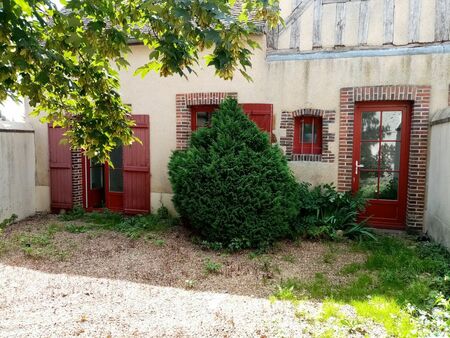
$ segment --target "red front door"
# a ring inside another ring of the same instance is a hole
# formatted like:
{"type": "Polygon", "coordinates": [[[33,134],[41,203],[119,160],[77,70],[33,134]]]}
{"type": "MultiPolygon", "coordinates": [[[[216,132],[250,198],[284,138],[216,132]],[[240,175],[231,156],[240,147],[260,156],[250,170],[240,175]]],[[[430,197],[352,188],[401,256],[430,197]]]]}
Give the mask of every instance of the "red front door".
{"type": "Polygon", "coordinates": [[[365,103],[357,104],[355,111],[354,134],[353,173],[352,187],[354,192],[359,191],[368,201],[368,206],[362,217],[367,218],[370,225],[374,227],[392,229],[404,229],[405,225],[407,193],[409,141],[410,129],[410,104],[406,102],[377,103],[365,103]]]}

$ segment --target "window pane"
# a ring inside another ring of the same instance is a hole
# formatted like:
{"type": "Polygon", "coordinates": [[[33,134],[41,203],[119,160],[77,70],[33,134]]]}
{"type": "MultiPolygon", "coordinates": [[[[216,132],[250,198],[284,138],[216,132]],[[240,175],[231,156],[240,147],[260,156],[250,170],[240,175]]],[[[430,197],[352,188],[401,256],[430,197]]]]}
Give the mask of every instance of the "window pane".
{"type": "Polygon", "coordinates": [[[377,140],[379,139],[380,125],[380,112],[363,112],[362,115],[362,140],[377,140]]]}
{"type": "Polygon", "coordinates": [[[121,145],[113,150],[110,154],[111,162],[114,166],[109,168],[109,191],[114,192],[123,192],[123,175],[122,171],[123,161],[123,151],[121,145]]]}
{"type": "Polygon", "coordinates": [[[114,192],[123,192],[123,174],[122,169],[114,169],[110,168],[109,173],[109,191],[114,192]]]}
{"type": "Polygon", "coordinates": [[[304,143],[313,143],[313,124],[311,123],[303,123],[302,126],[303,130],[302,137],[301,141],[304,143]]]}
{"type": "Polygon", "coordinates": [[[383,140],[396,140],[400,141],[401,137],[402,117],[402,111],[387,111],[382,113],[382,136],[383,140]]]}
{"type": "Polygon", "coordinates": [[[362,142],[361,145],[361,165],[363,165],[365,169],[378,169],[379,149],[380,143],[378,142],[362,142]]]}
{"type": "Polygon", "coordinates": [[[369,172],[361,171],[360,173],[359,186],[360,191],[363,197],[369,199],[376,199],[377,197],[378,183],[378,173],[376,172],[369,172]]]}
{"type": "Polygon", "coordinates": [[[120,146],[112,150],[110,156],[111,162],[114,168],[122,168],[123,158],[123,154],[122,147],[120,146]]]}
{"type": "Polygon", "coordinates": [[[103,187],[103,167],[100,165],[96,165],[98,166],[91,167],[90,170],[90,188],[93,189],[98,189],[103,187]]]}
{"type": "Polygon", "coordinates": [[[210,126],[211,114],[207,112],[197,112],[196,115],[197,129],[210,126]]]}
{"type": "Polygon", "coordinates": [[[386,172],[381,174],[380,179],[380,188],[379,199],[390,200],[397,200],[398,198],[398,186],[399,174],[395,172],[386,172]]]}
{"type": "Polygon", "coordinates": [[[381,151],[382,156],[381,161],[381,170],[391,170],[396,171],[400,169],[400,158],[401,142],[382,142],[381,145],[382,148],[381,151]]]}

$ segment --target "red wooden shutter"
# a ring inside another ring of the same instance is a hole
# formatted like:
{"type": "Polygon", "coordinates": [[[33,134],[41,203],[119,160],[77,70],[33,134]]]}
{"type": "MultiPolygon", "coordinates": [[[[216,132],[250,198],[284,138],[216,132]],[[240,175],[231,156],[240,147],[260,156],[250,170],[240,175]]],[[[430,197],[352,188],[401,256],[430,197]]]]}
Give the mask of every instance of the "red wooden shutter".
{"type": "Polygon", "coordinates": [[[272,127],[273,105],[271,104],[241,104],[245,114],[247,114],[252,121],[262,130],[267,132],[272,136],[272,127]]]}
{"type": "Polygon", "coordinates": [[[137,125],[133,127],[134,135],[140,139],[142,144],[135,142],[130,146],[124,147],[123,158],[123,179],[124,189],[123,194],[124,200],[124,212],[130,214],[142,214],[150,212],[150,144],[149,119],[149,115],[132,115],[137,125]]]}
{"type": "Polygon", "coordinates": [[[71,209],[73,205],[72,196],[72,167],[71,150],[69,145],[60,143],[64,133],[65,129],[57,127],[54,128],[49,124],[48,132],[50,181],[51,208],[54,213],[62,209],[71,209]]]}

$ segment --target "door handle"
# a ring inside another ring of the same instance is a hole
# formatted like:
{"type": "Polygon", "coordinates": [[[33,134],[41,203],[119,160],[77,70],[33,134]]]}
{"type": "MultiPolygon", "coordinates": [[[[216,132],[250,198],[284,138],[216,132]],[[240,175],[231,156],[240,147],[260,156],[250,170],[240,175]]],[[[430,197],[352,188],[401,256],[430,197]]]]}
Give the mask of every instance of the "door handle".
{"type": "Polygon", "coordinates": [[[364,168],[364,165],[363,164],[359,164],[358,160],[356,160],[355,165],[355,175],[358,175],[359,169],[360,168],[364,168]]]}

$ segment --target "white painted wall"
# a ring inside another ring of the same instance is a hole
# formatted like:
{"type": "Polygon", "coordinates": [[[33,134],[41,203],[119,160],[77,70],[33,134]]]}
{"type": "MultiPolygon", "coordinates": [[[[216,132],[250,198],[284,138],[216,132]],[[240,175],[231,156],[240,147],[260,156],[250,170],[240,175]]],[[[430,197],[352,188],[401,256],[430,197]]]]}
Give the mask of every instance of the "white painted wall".
{"type": "Polygon", "coordinates": [[[0,222],[14,214],[16,214],[20,219],[31,215],[35,213],[35,154],[34,133],[32,128],[29,124],[16,122],[0,121],[0,222]]]}

